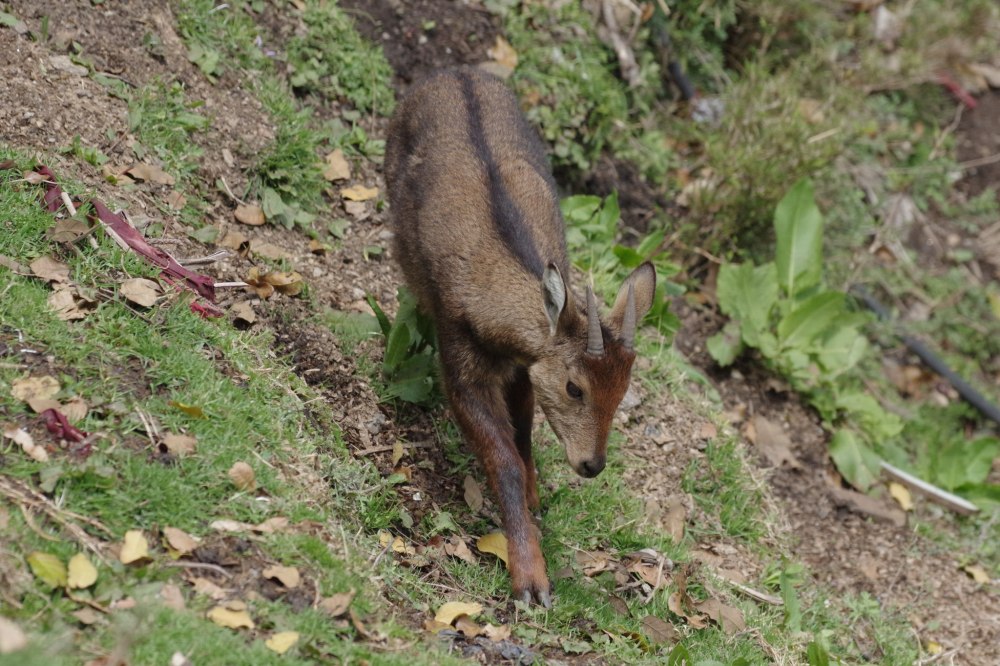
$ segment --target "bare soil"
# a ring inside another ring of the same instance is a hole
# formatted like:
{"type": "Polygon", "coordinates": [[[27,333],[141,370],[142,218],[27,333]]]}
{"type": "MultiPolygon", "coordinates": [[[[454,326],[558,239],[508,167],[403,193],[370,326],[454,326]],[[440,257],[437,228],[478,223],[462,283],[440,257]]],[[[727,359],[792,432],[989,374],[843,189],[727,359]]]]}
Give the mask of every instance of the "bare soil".
{"type": "MultiPolygon", "coordinates": [[[[912,528],[879,522],[839,505],[831,495],[827,440],[815,414],[752,365],[720,373],[704,351],[704,341],[722,322],[709,308],[682,303],[679,310],[685,324],[676,344],[716,385],[737,429],[756,413],[781,426],[791,439],[799,467],[771,467],[763,457],[750,453],[765,484],[772,514],[768,539],[792,541],[794,554],[807,565],[810,578],[835,594],[867,592],[885,608],[897,608],[911,621],[916,639],[958,649],[952,663],[985,666],[1000,662],[1000,599],[995,591],[974,583],[960,568],[961,555],[917,535],[912,528]]],[[[102,149],[116,166],[134,165],[125,104],[90,78],[58,70],[51,60],[77,42],[97,69],[139,86],[157,79],[183,82],[189,98],[203,100],[213,126],[194,138],[206,151],[198,178],[209,184],[223,177],[234,192],[242,192],[253,157],[275,135],[266,113],[234,73],[211,85],[188,60],[168,4],[150,0],[95,5],[83,0],[11,0],[3,5],[37,31],[43,16],[49,16],[50,39],[42,43],[0,28],[0,137],[14,148],[51,155],[79,135],[83,144],[102,149]],[[156,36],[161,47],[150,49],[148,35],[156,36]]],[[[276,350],[328,399],[352,451],[391,472],[390,448],[395,441],[423,442],[437,439],[435,423],[447,416],[443,409],[432,412],[383,404],[358,368],[358,358],[379,355],[377,342],[364,343],[362,349],[344,349],[327,329],[315,323],[316,308],[367,311],[363,296],[369,292],[391,309],[400,275],[391,258],[387,213],[370,202],[362,213],[350,214],[336,196],[319,224],[341,217],[352,221],[344,239],[322,254],[312,253],[305,234],[271,226],[250,228],[234,221],[235,200],[208,186],[197,194],[205,200],[207,222],[218,227],[220,243],[232,232],[279,247],[309,285],[312,301],[282,297],[252,303],[261,317],[256,325],[273,328],[276,350]],[[365,259],[366,246],[385,247],[383,254],[365,259]]],[[[480,62],[500,31],[499,21],[475,3],[422,0],[345,0],[361,31],[384,48],[398,75],[399,89],[436,67],[480,62]]],[[[621,453],[631,461],[626,481],[648,501],[650,527],[666,529],[661,508],[676,500],[685,504],[694,523],[706,519],[679,485],[687,464],[703,459],[705,424],[670,393],[637,386],[633,405],[618,415],[626,440],[621,453]]],[[[179,257],[201,256],[215,249],[196,242],[165,204],[166,189],[143,184],[127,189],[110,186],[94,168],[83,166],[84,180],[102,199],[163,224],[162,245],[179,257]]],[[[426,463],[416,467],[405,500],[416,521],[432,507],[461,500],[461,480],[451,477],[442,450],[433,446],[419,449],[426,463]]],[[[961,126],[963,160],[1000,152],[1000,94],[993,92],[961,126]]],[[[732,576],[752,581],[769,565],[738,544],[717,540],[699,544],[699,550],[720,554],[712,563],[732,576]]],[[[628,225],[642,226],[664,202],[642,184],[624,205],[628,225]]],[[[602,193],[639,179],[609,158],[586,181],[602,193]]],[[[206,270],[223,281],[244,279],[253,262],[234,253],[206,270]]],[[[970,170],[964,185],[972,192],[1000,181],[1000,162],[970,170]]],[[[368,162],[355,164],[352,182],[385,189],[380,168],[368,162]]],[[[917,516],[948,533],[949,519],[918,499],[917,516]]],[[[870,626],[857,626],[854,638],[873,662],[879,660],[870,626]]],[[[251,556],[238,544],[222,538],[212,545],[212,557],[251,556]]],[[[80,161],[59,155],[49,165],[56,171],[81,171],[80,161]]],[[[223,307],[252,297],[240,292],[223,295],[223,307]]],[[[384,133],[384,120],[369,120],[368,132],[377,137],[384,133]]],[[[273,34],[291,34],[295,28],[279,28],[273,34]]],[[[12,344],[9,333],[0,344],[12,344]]]]}

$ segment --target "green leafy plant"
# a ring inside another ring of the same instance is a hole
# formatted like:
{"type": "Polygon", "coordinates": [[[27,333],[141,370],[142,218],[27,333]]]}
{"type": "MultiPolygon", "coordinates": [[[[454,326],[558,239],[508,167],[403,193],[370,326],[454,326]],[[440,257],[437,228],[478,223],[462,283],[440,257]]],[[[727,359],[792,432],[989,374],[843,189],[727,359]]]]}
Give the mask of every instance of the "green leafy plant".
{"type": "Polygon", "coordinates": [[[397,294],[399,305],[395,319],[391,321],[372,296],[368,296],[368,302],[375,313],[381,332],[387,342],[382,365],[382,372],[386,382],[385,397],[394,398],[413,403],[425,404],[434,402],[440,394],[437,378],[436,344],[432,320],[419,311],[415,297],[404,287],[399,287],[397,294]]]}
{"type": "Polygon", "coordinates": [[[826,426],[835,432],[829,451],[841,473],[854,485],[865,490],[877,479],[879,458],[873,451],[876,444],[894,437],[902,431],[901,419],[885,411],[875,399],[861,391],[849,371],[857,365],[869,346],[861,328],[868,317],[851,309],[845,294],[825,287],[822,277],[822,250],[823,218],[815,202],[812,184],[804,179],[792,187],[775,209],[774,224],[777,241],[774,261],[761,265],[724,265],[719,271],[717,293],[720,309],[731,318],[722,331],[707,341],[708,352],[722,365],[729,365],[748,347],[756,349],[769,366],[787,378],[795,390],[803,393],[820,413],[826,426]]]}
{"type": "Polygon", "coordinates": [[[657,288],[652,308],[645,319],[656,327],[669,341],[679,328],[680,322],[676,315],[669,311],[669,297],[683,293],[683,287],[668,280],[679,273],[680,267],[668,260],[662,250],[665,233],[662,229],[649,232],[634,248],[616,243],[620,214],[617,193],[613,193],[604,199],[589,195],[572,196],[562,200],[561,209],[567,225],[567,242],[572,258],[578,267],[592,276],[597,291],[606,295],[613,295],[629,272],[645,261],[652,261],[657,268],[657,288]]]}

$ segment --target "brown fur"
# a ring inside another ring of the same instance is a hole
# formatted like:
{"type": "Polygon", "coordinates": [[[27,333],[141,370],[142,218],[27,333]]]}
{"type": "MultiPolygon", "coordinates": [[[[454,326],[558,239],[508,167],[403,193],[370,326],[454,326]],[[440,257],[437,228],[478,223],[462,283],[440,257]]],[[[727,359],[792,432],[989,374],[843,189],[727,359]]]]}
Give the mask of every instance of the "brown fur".
{"type": "Polygon", "coordinates": [[[631,284],[639,320],[652,303],[656,272],[646,263],[627,279],[603,328],[604,355],[587,355],[587,314],[564,279],[570,276],[563,223],[543,147],[519,111],[516,99],[500,80],[471,68],[442,71],[414,88],[399,107],[389,129],[385,167],[395,231],[394,254],[421,306],[436,322],[445,391],[459,425],[484,468],[491,487],[499,499],[509,546],[509,565],[515,597],[550,605],[549,585],[537,537],[531,527],[531,513],[539,505],[530,443],[534,404],[538,401],[578,474],[594,477],[605,466],[607,438],[615,411],[628,386],[634,354],[619,337],[627,302],[626,287],[631,284]],[[583,397],[570,396],[569,381],[579,387],[583,397]]]}

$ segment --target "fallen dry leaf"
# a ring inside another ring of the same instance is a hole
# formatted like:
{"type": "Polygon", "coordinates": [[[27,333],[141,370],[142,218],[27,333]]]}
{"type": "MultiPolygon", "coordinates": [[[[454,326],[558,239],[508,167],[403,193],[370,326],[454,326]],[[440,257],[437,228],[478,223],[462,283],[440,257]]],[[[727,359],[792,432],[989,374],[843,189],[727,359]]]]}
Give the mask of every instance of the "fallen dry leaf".
{"type": "Polygon", "coordinates": [[[370,632],[368,630],[362,621],[360,617],[353,608],[349,608],[348,614],[352,625],[357,633],[365,640],[376,640],[378,637],[370,632]]]}
{"type": "Polygon", "coordinates": [[[342,150],[338,148],[327,155],[325,160],[326,164],[323,173],[324,178],[329,181],[344,180],[350,178],[350,166],[345,157],[342,150]]]}
{"type": "Polygon", "coordinates": [[[392,453],[391,458],[391,463],[392,467],[396,467],[405,454],[405,450],[403,446],[402,442],[397,440],[393,445],[392,453]]]}
{"type": "Polygon", "coordinates": [[[242,301],[235,304],[230,308],[230,312],[233,316],[235,322],[239,323],[246,326],[252,325],[256,320],[256,314],[250,301],[242,301]]]}
{"type": "Polygon", "coordinates": [[[149,555],[148,548],[148,541],[140,530],[128,530],[125,534],[123,544],[119,556],[119,561],[124,564],[128,564],[146,559],[149,555]]]}
{"type": "Polygon", "coordinates": [[[482,633],[493,642],[497,642],[509,639],[511,635],[511,629],[510,625],[503,625],[497,626],[490,624],[485,624],[482,628],[482,633]]]}
{"type": "Polygon", "coordinates": [[[187,197],[177,190],[172,190],[166,197],[166,201],[169,207],[175,210],[179,210],[183,209],[187,201],[187,197]]]}
{"type": "Polygon", "coordinates": [[[176,611],[182,611],[187,607],[180,587],[174,584],[165,584],[161,589],[159,595],[166,607],[176,611]]]}
{"type": "Polygon", "coordinates": [[[252,530],[261,533],[271,534],[284,531],[289,526],[289,518],[281,516],[277,516],[265,520],[257,525],[252,526],[252,530]]]}
{"type": "Polygon", "coordinates": [[[86,76],[89,72],[87,67],[74,63],[69,55],[52,55],[48,60],[51,67],[56,70],[75,76],[86,76]]]}
{"type": "Polygon", "coordinates": [[[679,640],[680,635],[676,628],[671,624],[656,616],[649,615],[644,617],[641,623],[642,633],[651,644],[656,645],[668,643],[674,643],[679,640]]]}
{"type": "Polygon", "coordinates": [[[263,570],[263,577],[275,579],[287,588],[292,589],[298,587],[301,581],[301,576],[299,570],[295,567],[290,567],[278,565],[273,565],[263,570]]]}
{"type": "Polygon", "coordinates": [[[483,633],[483,628],[478,624],[468,615],[463,614],[458,616],[454,623],[456,630],[463,634],[466,638],[471,639],[475,638],[483,633]]]}
{"type": "Polygon", "coordinates": [[[506,536],[501,532],[494,532],[480,537],[477,541],[477,547],[481,552],[493,554],[503,561],[505,565],[508,563],[508,548],[506,536]]]}
{"type": "Polygon", "coordinates": [[[261,207],[254,205],[249,205],[239,204],[233,214],[236,220],[244,224],[252,226],[258,226],[263,225],[266,221],[264,213],[261,207]]]}
{"type": "Polygon", "coordinates": [[[176,557],[182,557],[194,551],[199,546],[199,541],[189,534],[184,531],[177,528],[167,526],[162,529],[164,540],[169,549],[173,551],[171,555],[176,555],[176,557]]]}
{"type": "Polygon", "coordinates": [[[31,569],[34,576],[52,588],[63,587],[67,584],[68,574],[66,567],[58,556],[48,553],[38,551],[34,551],[27,556],[27,561],[31,569]]]}
{"type": "Polygon", "coordinates": [[[79,295],[75,287],[68,285],[57,285],[57,288],[48,296],[47,301],[49,307],[61,321],[71,321],[83,319],[88,315],[81,307],[81,301],[84,299],[78,299],[79,295]]]}
{"type": "Polygon", "coordinates": [[[827,487],[835,504],[856,512],[868,515],[894,524],[901,527],[906,524],[906,515],[905,511],[888,504],[880,499],[858,492],[840,487],[831,481],[827,487]]]}
{"type": "Polygon", "coordinates": [[[227,592],[222,588],[216,584],[202,577],[197,577],[191,581],[194,591],[198,594],[207,596],[214,600],[218,601],[223,599],[227,596],[227,592]]]}
{"type": "Polygon", "coordinates": [[[238,490],[252,492],[256,489],[256,482],[254,470],[247,462],[239,461],[232,465],[228,472],[228,476],[233,484],[238,490]]]}
{"type": "Polygon", "coordinates": [[[63,242],[70,243],[74,242],[89,232],[90,228],[86,222],[80,219],[71,217],[57,220],[53,226],[46,230],[46,236],[54,242],[63,242]]]}
{"type": "Polygon", "coordinates": [[[96,568],[90,561],[84,553],[78,553],[69,560],[68,567],[67,586],[72,589],[84,589],[89,587],[95,583],[98,576],[98,572],[96,568]]]}
{"type": "Polygon", "coordinates": [[[751,440],[761,452],[774,466],[779,467],[786,463],[793,469],[799,469],[801,465],[791,450],[792,444],[790,439],[781,427],[758,413],[753,419],[755,438],[751,440]]]}
{"type": "Polygon", "coordinates": [[[440,607],[435,615],[434,620],[443,624],[450,625],[460,616],[465,615],[473,617],[481,613],[483,609],[481,604],[474,602],[460,602],[455,601],[445,603],[440,607]]]}
{"type": "Polygon", "coordinates": [[[280,247],[270,243],[253,241],[251,244],[251,250],[255,255],[276,261],[285,260],[289,260],[293,258],[291,253],[280,247]]]}
{"type": "Polygon", "coordinates": [[[674,496],[667,500],[666,515],[664,520],[668,531],[674,543],[680,543],[683,539],[686,522],[687,510],[682,497],[674,496]]]}
{"type": "Polygon", "coordinates": [[[417,553],[415,547],[405,542],[403,538],[399,536],[394,537],[387,531],[383,530],[379,532],[379,541],[382,548],[389,547],[393,552],[408,555],[413,555],[417,553]]]}
{"type": "Polygon", "coordinates": [[[428,633],[436,634],[443,630],[450,630],[452,625],[443,623],[433,619],[427,619],[424,623],[424,628],[428,633]]]}
{"type": "Polygon", "coordinates": [[[140,163],[127,170],[128,174],[137,180],[156,184],[173,186],[176,182],[174,177],[167,173],[161,168],[157,166],[143,163],[140,163]]]}
{"type": "Polygon", "coordinates": [[[57,379],[51,376],[46,375],[35,377],[27,377],[20,379],[14,381],[11,386],[11,395],[16,399],[23,402],[28,402],[33,399],[49,399],[54,397],[60,390],[60,385],[57,379]]]}
{"type": "Polygon", "coordinates": [[[464,498],[467,504],[474,513],[478,513],[482,509],[484,502],[482,492],[478,483],[473,477],[466,475],[464,481],[464,498]]]}
{"type": "Polygon", "coordinates": [[[367,187],[361,184],[346,188],[341,189],[341,196],[350,201],[358,201],[356,202],[367,201],[376,198],[379,192],[378,188],[374,187],[367,187]]]}
{"type": "Polygon", "coordinates": [[[85,607],[71,613],[71,615],[77,619],[81,624],[88,626],[95,624],[101,620],[102,615],[94,609],[89,607],[85,607]]]}
{"type": "Polygon", "coordinates": [[[4,427],[3,436],[10,439],[20,446],[25,453],[34,460],[38,462],[47,462],[49,457],[44,447],[35,443],[31,435],[25,430],[14,425],[9,425],[4,427]]]}
{"type": "Polygon", "coordinates": [[[0,615],[0,655],[12,654],[25,648],[28,644],[27,636],[21,628],[11,620],[0,615]]]}
{"type": "Polygon", "coordinates": [[[62,262],[47,256],[42,256],[31,262],[29,266],[34,275],[49,282],[69,282],[69,277],[70,269],[68,265],[62,262]]]}
{"type": "Polygon", "coordinates": [[[347,612],[355,595],[355,590],[344,593],[338,593],[323,599],[319,604],[319,608],[331,616],[335,618],[342,616],[347,612]]]}
{"type": "Polygon", "coordinates": [[[249,241],[249,238],[244,234],[238,231],[230,230],[226,234],[217,244],[222,247],[239,251],[243,245],[249,241]]]}
{"type": "Polygon", "coordinates": [[[611,554],[603,551],[588,551],[578,550],[575,554],[575,560],[585,576],[592,577],[604,571],[614,568],[616,563],[611,554]]]}
{"type": "MultiPolygon", "coordinates": [[[[88,405],[81,397],[75,396],[60,406],[54,407],[61,411],[71,423],[77,423],[86,417],[88,410],[88,405]]],[[[35,410],[40,412],[45,410],[35,410]]]]}
{"type": "Polygon", "coordinates": [[[454,536],[444,543],[445,553],[450,556],[458,558],[471,564],[476,564],[478,560],[466,543],[462,537],[454,536]]]}
{"type": "Polygon", "coordinates": [[[251,524],[243,522],[227,519],[222,519],[211,522],[210,527],[214,530],[224,532],[232,532],[253,531],[255,526],[251,524]]]}
{"type": "Polygon", "coordinates": [[[498,35],[493,46],[487,49],[487,56],[504,67],[512,71],[517,68],[518,60],[518,55],[515,49],[502,36],[498,35]]]}
{"type": "Polygon", "coordinates": [[[721,627],[726,634],[730,635],[744,630],[746,626],[743,613],[740,609],[724,604],[713,598],[710,598],[695,605],[695,609],[700,613],[707,615],[721,627]]]}
{"type": "Polygon", "coordinates": [[[717,429],[715,425],[709,422],[704,422],[699,429],[698,438],[702,440],[713,440],[717,435],[717,429]]]}
{"type": "Polygon", "coordinates": [[[913,507],[913,502],[911,494],[907,487],[897,482],[889,482],[889,490],[890,494],[897,502],[904,511],[910,511],[913,507]]]}
{"type": "Polygon", "coordinates": [[[194,436],[179,434],[168,433],[163,438],[163,444],[169,453],[179,456],[189,455],[194,453],[198,442],[194,436]]]}
{"type": "Polygon", "coordinates": [[[151,280],[143,278],[132,278],[121,283],[119,289],[120,293],[129,301],[143,307],[150,307],[154,305],[162,293],[159,284],[151,280]]]}
{"type": "Polygon", "coordinates": [[[991,578],[985,569],[979,565],[967,565],[962,567],[963,570],[972,577],[975,582],[982,584],[987,584],[991,582],[991,578]]]}
{"type": "Polygon", "coordinates": [[[270,650],[280,655],[284,654],[293,646],[297,643],[300,637],[299,633],[295,631],[286,631],[276,633],[270,638],[265,641],[265,646],[270,650]]]}
{"type": "Polygon", "coordinates": [[[239,606],[243,604],[231,603],[214,607],[208,612],[207,616],[211,621],[220,626],[227,628],[235,629],[242,628],[253,629],[255,625],[248,612],[243,608],[233,609],[234,605],[239,606]]]}
{"type": "Polygon", "coordinates": [[[348,215],[360,222],[370,216],[371,212],[369,207],[364,201],[351,201],[349,200],[344,202],[344,208],[348,215]]]}

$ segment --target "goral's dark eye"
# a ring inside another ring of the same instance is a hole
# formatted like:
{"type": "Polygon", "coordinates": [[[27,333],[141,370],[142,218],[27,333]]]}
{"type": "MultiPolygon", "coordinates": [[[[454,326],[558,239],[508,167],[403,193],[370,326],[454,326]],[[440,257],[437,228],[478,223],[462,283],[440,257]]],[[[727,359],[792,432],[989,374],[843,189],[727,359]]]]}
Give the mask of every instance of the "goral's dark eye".
{"type": "Polygon", "coordinates": [[[571,397],[577,400],[581,400],[583,397],[583,391],[574,383],[571,381],[567,383],[566,388],[567,394],[571,397]]]}

